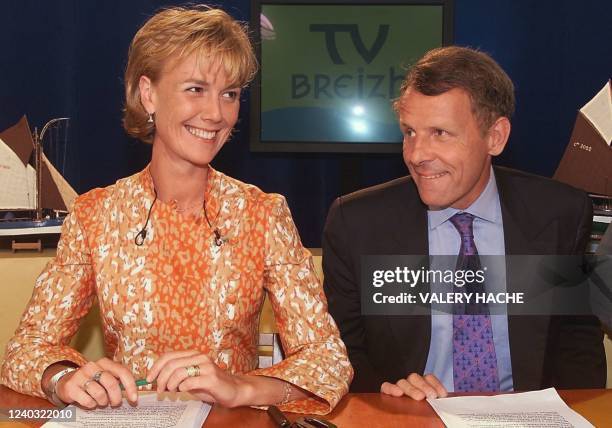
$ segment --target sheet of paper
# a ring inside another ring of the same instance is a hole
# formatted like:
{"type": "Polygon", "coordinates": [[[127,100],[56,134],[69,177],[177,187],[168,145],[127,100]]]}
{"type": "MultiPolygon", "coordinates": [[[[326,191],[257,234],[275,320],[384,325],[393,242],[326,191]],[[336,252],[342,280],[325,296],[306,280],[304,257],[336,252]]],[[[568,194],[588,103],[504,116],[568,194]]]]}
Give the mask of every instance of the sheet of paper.
{"type": "Polygon", "coordinates": [[[539,427],[556,428],[579,428],[594,427],[588,421],[565,404],[553,387],[545,390],[493,396],[473,396],[432,399],[427,400],[437,413],[447,427],[460,428],[477,428],[481,427],[494,428],[520,428],[524,427],[535,428],[539,427]]]}
{"type": "Polygon", "coordinates": [[[158,396],[154,394],[139,395],[138,405],[133,407],[124,399],[122,405],[116,408],[107,408],[91,410],[76,409],[76,422],[62,422],[50,421],[44,424],[44,428],[103,428],[107,427],[118,428],[173,428],[200,428],[210,412],[211,406],[200,401],[191,399],[187,395],[165,394],[158,396]]]}

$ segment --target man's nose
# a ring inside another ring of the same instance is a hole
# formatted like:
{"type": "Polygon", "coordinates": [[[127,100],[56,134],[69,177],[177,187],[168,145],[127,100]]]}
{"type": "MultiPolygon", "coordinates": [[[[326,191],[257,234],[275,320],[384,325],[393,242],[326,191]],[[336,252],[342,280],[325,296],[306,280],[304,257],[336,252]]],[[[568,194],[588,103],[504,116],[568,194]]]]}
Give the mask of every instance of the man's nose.
{"type": "Polygon", "coordinates": [[[432,154],[430,142],[428,139],[420,136],[415,136],[413,137],[404,139],[403,146],[403,154],[406,164],[411,163],[409,164],[417,165],[432,160],[432,154]]]}

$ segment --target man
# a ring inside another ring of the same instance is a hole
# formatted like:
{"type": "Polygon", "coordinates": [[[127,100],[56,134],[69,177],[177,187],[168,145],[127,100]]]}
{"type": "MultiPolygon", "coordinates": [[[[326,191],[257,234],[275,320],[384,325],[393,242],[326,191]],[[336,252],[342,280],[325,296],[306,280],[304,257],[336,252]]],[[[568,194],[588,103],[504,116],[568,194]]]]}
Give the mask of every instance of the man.
{"type": "Polygon", "coordinates": [[[597,261],[596,268],[591,276],[593,295],[593,311],[601,321],[603,330],[607,333],[608,339],[612,338],[612,226],[609,225],[606,230],[595,252],[597,261]]]}
{"type": "MultiPolygon", "coordinates": [[[[527,390],[551,386],[562,388],[599,388],[605,386],[606,369],[600,325],[596,318],[585,316],[551,316],[473,315],[483,330],[480,336],[495,344],[479,354],[470,351],[469,341],[460,345],[457,339],[465,335],[465,318],[451,313],[422,316],[362,316],[360,288],[361,257],[365,255],[479,255],[582,254],[588,239],[592,216],[592,204],[583,192],[551,180],[491,165],[492,157],[502,153],[509,136],[514,105],[514,88],[510,79],[494,60],[484,53],[462,47],[447,47],[429,51],[408,73],[395,106],[403,134],[403,156],[411,175],[339,198],[331,206],[323,237],[324,288],[328,298],[330,312],[338,324],[355,371],[351,392],[376,391],[396,396],[406,395],[416,399],[446,396],[448,391],[527,390]],[[463,366],[458,365],[458,356],[464,357],[463,366]]],[[[505,272],[504,286],[511,287],[514,272],[505,272]]]]}

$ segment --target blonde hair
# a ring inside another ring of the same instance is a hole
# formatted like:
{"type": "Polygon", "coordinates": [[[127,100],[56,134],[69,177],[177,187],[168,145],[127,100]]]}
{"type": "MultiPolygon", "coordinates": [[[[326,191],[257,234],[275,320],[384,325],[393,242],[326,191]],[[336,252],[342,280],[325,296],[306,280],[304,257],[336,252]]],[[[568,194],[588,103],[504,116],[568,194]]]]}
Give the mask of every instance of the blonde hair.
{"type": "Polygon", "coordinates": [[[154,124],[147,122],[148,114],[141,103],[139,87],[140,76],[147,76],[153,83],[159,80],[162,71],[168,62],[187,57],[194,53],[199,57],[212,58],[221,65],[231,87],[244,87],[252,80],[257,70],[257,61],[247,34],[246,25],[235,20],[224,11],[204,5],[189,7],[175,7],[163,10],[154,15],[141,27],[132,40],[128,53],[128,61],[124,77],[126,98],[123,121],[124,128],[129,135],[148,143],[152,143],[155,130],[154,124]]]}

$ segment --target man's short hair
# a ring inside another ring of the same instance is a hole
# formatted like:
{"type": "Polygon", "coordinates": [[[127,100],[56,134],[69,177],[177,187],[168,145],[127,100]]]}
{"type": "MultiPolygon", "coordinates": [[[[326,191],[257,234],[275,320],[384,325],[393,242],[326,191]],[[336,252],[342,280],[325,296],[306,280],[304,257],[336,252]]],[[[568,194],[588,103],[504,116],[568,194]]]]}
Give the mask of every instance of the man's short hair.
{"type": "Polygon", "coordinates": [[[430,96],[439,95],[455,88],[463,89],[470,95],[472,110],[484,134],[498,117],[505,117],[510,119],[514,112],[515,105],[514,86],[510,78],[499,65],[486,53],[466,47],[451,46],[433,49],[425,54],[420,60],[409,69],[400,90],[400,97],[395,103],[395,110],[399,107],[398,102],[408,89],[412,88],[425,95],[430,96]]]}

